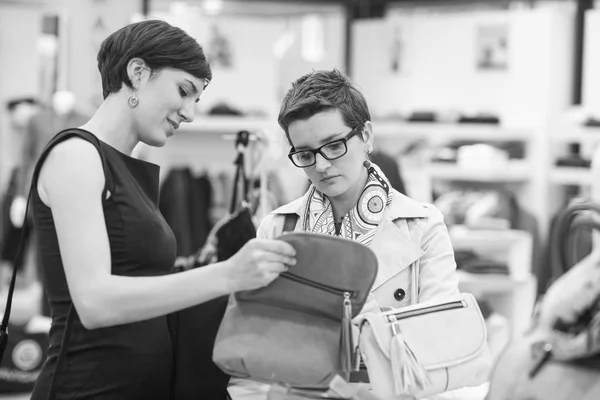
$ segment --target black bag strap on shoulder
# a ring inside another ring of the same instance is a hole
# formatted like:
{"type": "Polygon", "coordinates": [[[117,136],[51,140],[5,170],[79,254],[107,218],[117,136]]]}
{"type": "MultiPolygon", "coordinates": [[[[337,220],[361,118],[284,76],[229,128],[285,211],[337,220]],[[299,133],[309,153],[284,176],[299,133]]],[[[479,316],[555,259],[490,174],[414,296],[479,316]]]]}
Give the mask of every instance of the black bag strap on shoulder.
{"type": "MultiPolygon", "coordinates": [[[[35,185],[37,184],[38,176],[44,161],[52,148],[57,144],[71,137],[76,136],[82,137],[95,144],[99,152],[101,157],[106,179],[106,184],[102,195],[104,199],[107,190],[113,190],[113,183],[110,175],[99,139],[91,133],[87,131],[79,129],[67,129],[57,134],[51,139],[42,152],[33,171],[24,217],[23,227],[14,260],[13,266],[18,265],[22,256],[24,243],[24,239],[27,229],[27,221],[32,193],[35,185]]],[[[13,268],[13,270],[7,296],[6,305],[2,321],[0,327],[0,365],[8,339],[8,327],[17,273],[17,268],[13,268]]]]}
{"type": "Polygon", "coordinates": [[[282,232],[292,232],[295,230],[299,216],[296,214],[286,214],[284,217],[284,223],[282,232]]]}

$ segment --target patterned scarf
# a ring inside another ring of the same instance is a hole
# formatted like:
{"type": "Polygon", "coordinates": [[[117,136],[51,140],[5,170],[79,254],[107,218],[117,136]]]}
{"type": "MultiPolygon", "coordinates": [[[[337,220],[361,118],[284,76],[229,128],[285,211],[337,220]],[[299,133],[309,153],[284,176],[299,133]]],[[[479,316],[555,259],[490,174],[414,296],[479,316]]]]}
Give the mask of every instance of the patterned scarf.
{"type": "MultiPolygon", "coordinates": [[[[367,168],[369,172],[367,182],[356,205],[343,217],[340,234],[341,237],[355,241],[368,246],[371,242],[377,227],[382,218],[386,206],[390,204],[392,196],[389,182],[377,165],[371,163],[367,168]]],[[[303,231],[308,232],[331,235],[336,235],[333,212],[330,200],[323,194],[312,184],[304,197],[304,209],[300,220],[303,231]]]]}

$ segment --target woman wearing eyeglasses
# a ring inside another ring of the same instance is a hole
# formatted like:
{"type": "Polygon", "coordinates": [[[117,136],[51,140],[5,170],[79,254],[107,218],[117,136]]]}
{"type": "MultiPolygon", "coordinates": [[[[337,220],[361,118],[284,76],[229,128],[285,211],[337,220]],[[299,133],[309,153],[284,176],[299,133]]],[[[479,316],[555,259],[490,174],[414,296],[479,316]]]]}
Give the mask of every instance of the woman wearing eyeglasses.
{"type": "MultiPolygon", "coordinates": [[[[262,220],[256,236],[263,238],[272,238],[282,232],[286,215],[295,215],[297,219],[295,230],[338,236],[359,242],[371,248],[377,256],[379,265],[378,274],[362,313],[387,307],[398,308],[410,305],[414,301],[420,302],[458,293],[458,279],[452,246],[442,215],[434,206],[417,202],[395,191],[378,166],[369,161],[369,154],[373,151],[374,135],[366,99],[349,78],[337,70],[312,72],[295,81],[283,100],[278,121],[285,132],[291,148],[288,159],[305,172],[311,184],[304,196],[274,211],[262,220]],[[418,271],[417,285],[413,285],[412,270],[418,271]]],[[[269,387],[253,382],[232,380],[229,391],[234,400],[248,399],[264,399],[269,387]]]]}

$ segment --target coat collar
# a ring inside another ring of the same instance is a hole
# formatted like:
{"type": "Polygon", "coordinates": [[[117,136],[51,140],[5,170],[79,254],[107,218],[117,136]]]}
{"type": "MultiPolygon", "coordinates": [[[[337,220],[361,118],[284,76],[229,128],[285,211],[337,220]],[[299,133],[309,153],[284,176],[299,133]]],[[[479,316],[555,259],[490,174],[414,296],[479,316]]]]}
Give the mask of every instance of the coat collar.
{"type": "MultiPolygon", "coordinates": [[[[418,202],[392,189],[392,201],[390,205],[386,207],[386,216],[391,221],[401,218],[424,218],[428,216],[428,212],[425,206],[418,202]]],[[[300,217],[304,201],[304,196],[278,208],[271,213],[275,214],[296,214],[300,217]]]]}

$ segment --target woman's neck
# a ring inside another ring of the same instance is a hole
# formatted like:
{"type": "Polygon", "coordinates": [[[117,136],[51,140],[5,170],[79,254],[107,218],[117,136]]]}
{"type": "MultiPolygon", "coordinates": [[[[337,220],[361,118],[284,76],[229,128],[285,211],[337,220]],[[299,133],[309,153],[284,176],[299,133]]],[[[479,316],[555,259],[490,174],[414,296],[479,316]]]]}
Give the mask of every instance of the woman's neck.
{"type": "Polygon", "coordinates": [[[139,141],[138,137],[133,128],[133,124],[130,109],[122,106],[126,103],[127,99],[121,99],[120,92],[110,96],[103,102],[89,121],[80,128],[87,130],[95,135],[103,141],[121,152],[128,155],[132,154],[133,150],[139,141]]]}
{"type": "Polygon", "coordinates": [[[331,203],[335,222],[340,222],[343,217],[356,205],[363,190],[366,184],[368,176],[367,169],[363,168],[360,173],[359,178],[356,183],[345,192],[335,197],[328,197],[331,203]]]}

